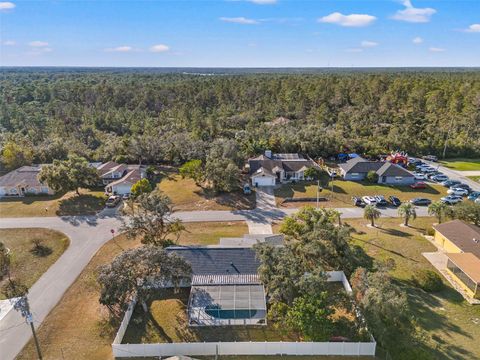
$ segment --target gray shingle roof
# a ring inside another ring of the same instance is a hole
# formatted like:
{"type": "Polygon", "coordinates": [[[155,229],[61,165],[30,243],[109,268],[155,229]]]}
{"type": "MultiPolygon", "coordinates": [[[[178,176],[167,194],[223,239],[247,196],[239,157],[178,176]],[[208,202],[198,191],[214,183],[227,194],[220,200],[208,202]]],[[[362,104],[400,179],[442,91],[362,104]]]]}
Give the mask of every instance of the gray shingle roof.
{"type": "Polygon", "coordinates": [[[412,177],[414,176],[410,172],[398,165],[393,164],[388,162],[386,162],[376,173],[380,176],[395,177],[399,176],[400,177],[412,177]]]}
{"type": "Polygon", "coordinates": [[[347,161],[348,162],[339,165],[342,170],[346,173],[367,173],[370,171],[377,171],[385,163],[377,161],[369,161],[364,159],[360,157],[356,157],[347,161]]]}
{"type": "Polygon", "coordinates": [[[4,186],[9,187],[9,186],[14,187],[18,185],[34,187],[40,186],[42,185],[38,179],[38,175],[41,169],[41,165],[35,165],[33,166],[23,166],[4,175],[0,177],[0,186],[4,186]]]}
{"type": "Polygon", "coordinates": [[[300,170],[304,167],[313,167],[317,166],[316,163],[309,159],[304,159],[301,155],[297,154],[273,154],[271,159],[263,155],[257,157],[249,160],[248,162],[250,169],[250,174],[254,174],[258,169],[263,168],[268,173],[273,173],[273,169],[277,167],[287,172],[295,172],[300,170]]]}
{"type": "Polygon", "coordinates": [[[250,248],[217,248],[195,247],[170,247],[165,250],[176,254],[182,257],[192,265],[192,275],[225,275],[248,274],[257,274],[257,270],[260,264],[255,255],[255,251],[250,248]]]}

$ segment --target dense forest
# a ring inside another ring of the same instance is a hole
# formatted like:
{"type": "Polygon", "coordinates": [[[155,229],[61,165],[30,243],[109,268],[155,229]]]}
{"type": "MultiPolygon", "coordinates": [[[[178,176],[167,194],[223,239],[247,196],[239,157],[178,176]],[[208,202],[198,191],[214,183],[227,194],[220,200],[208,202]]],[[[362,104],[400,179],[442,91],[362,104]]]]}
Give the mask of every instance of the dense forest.
{"type": "Polygon", "coordinates": [[[341,151],[352,151],[372,155],[399,149],[417,155],[430,153],[442,156],[445,149],[447,157],[480,157],[480,71],[448,72],[344,71],[340,72],[277,74],[268,73],[224,74],[165,74],[146,71],[121,71],[25,70],[3,68],[0,83],[0,122],[2,151],[16,160],[15,165],[31,162],[50,162],[54,159],[64,159],[71,153],[93,160],[114,160],[118,161],[179,164],[191,159],[205,159],[214,143],[225,142],[235,149],[234,157],[248,157],[269,148],[277,152],[302,152],[314,157],[333,155],[341,151]]]}

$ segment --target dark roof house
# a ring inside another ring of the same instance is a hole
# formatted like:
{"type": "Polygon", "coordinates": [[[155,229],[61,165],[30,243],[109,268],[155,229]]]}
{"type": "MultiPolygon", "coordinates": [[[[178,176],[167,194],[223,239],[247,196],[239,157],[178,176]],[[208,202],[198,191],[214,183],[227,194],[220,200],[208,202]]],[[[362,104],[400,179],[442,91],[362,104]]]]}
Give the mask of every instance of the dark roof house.
{"type": "Polygon", "coordinates": [[[389,162],[373,161],[366,160],[360,157],[356,157],[349,160],[345,163],[339,164],[340,170],[342,175],[345,180],[363,180],[369,172],[374,171],[379,177],[379,183],[406,185],[413,183],[415,179],[414,175],[407,170],[400,166],[389,162]]]}

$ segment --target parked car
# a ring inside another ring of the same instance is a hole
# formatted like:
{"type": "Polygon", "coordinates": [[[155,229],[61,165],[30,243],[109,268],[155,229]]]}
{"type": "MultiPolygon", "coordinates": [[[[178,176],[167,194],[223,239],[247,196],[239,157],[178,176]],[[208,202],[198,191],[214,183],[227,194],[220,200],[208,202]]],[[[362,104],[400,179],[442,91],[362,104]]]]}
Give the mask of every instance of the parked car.
{"type": "Polygon", "coordinates": [[[473,192],[468,195],[468,199],[473,201],[480,197],[480,192],[474,191],[476,192],[473,192]]]}
{"type": "Polygon", "coordinates": [[[438,162],[438,157],[434,155],[425,155],[427,156],[422,156],[422,159],[427,160],[427,161],[438,162]]]}
{"type": "Polygon", "coordinates": [[[437,176],[440,175],[444,175],[438,171],[434,171],[426,174],[426,178],[433,181],[432,179],[437,176]]]}
{"type": "Polygon", "coordinates": [[[376,206],[379,207],[386,207],[388,204],[384,196],[382,195],[378,195],[374,197],[376,201],[376,206]]]}
{"type": "Polygon", "coordinates": [[[441,184],[446,187],[450,187],[454,185],[460,184],[460,181],[456,180],[445,180],[447,181],[443,181],[441,184]]]}
{"type": "Polygon", "coordinates": [[[432,201],[430,199],[424,198],[415,198],[409,201],[414,205],[421,206],[426,206],[430,205],[432,201]]]}
{"type": "Polygon", "coordinates": [[[426,188],[426,184],[423,182],[417,182],[409,186],[413,189],[424,189],[426,188]]]}
{"type": "Polygon", "coordinates": [[[470,186],[466,184],[460,183],[461,184],[457,184],[454,186],[452,187],[465,189],[469,192],[473,191],[472,190],[470,186]]]}
{"type": "Polygon", "coordinates": [[[480,198],[479,196],[477,199],[476,198],[474,202],[480,204],[480,198]]]}
{"type": "Polygon", "coordinates": [[[121,200],[120,196],[116,195],[113,195],[108,198],[105,204],[106,206],[111,208],[115,207],[119,204],[121,200]]]}
{"type": "Polygon", "coordinates": [[[438,174],[438,175],[433,176],[431,179],[436,182],[441,182],[445,181],[449,179],[446,175],[442,174],[438,174]]]}
{"type": "Polygon", "coordinates": [[[252,191],[250,186],[247,182],[245,185],[244,183],[243,189],[243,193],[246,195],[248,195],[252,193],[252,191]]]}
{"type": "Polygon", "coordinates": [[[390,203],[394,206],[397,207],[401,205],[401,202],[399,198],[395,196],[390,196],[389,199],[390,203]]]}
{"type": "Polygon", "coordinates": [[[362,207],[362,208],[366,206],[365,202],[359,197],[354,196],[353,198],[352,196],[352,201],[354,206],[362,207]]]}
{"type": "Polygon", "coordinates": [[[122,197],[123,200],[128,200],[130,198],[130,194],[128,192],[126,195],[125,193],[122,197]]]}
{"type": "Polygon", "coordinates": [[[425,174],[424,174],[420,172],[414,172],[413,174],[415,178],[415,180],[425,180],[426,178],[425,174]]]}
{"type": "Polygon", "coordinates": [[[444,203],[448,204],[449,205],[453,205],[458,203],[462,201],[462,197],[457,196],[453,195],[447,195],[449,196],[442,197],[440,200],[444,203]]]}
{"type": "Polygon", "coordinates": [[[430,167],[425,167],[421,169],[423,170],[422,171],[425,173],[432,173],[438,170],[434,169],[436,168],[430,167]]]}
{"type": "Polygon", "coordinates": [[[450,194],[460,196],[467,196],[469,192],[467,189],[460,188],[454,187],[453,187],[448,190],[447,189],[447,194],[450,194]]]}
{"type": "Polygon", "coordinates": [[[363,195],[362,200],[366,205],[374,205],[376,204],[376,200],[375,197],[371,196],[364,196],[363,195]]]}

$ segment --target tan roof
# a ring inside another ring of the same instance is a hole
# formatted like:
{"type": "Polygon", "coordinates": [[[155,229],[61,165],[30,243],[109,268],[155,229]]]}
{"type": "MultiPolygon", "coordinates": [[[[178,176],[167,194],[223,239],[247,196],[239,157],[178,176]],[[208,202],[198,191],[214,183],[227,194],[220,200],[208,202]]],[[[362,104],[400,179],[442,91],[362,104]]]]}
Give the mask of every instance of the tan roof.
{"type": "Polygon", "coordinates": [[[472,253],[446,253],[447,257],[471,279],[476,283],[480,285],[480,259],[472,253]]]}
{"type": "Polygon", "coordinates": [[[472,224],[466,223],[460,220],[455,220],[433,226],[436,231],[437,231],[453,243],[465,253],[472,253],[480,259],[480,228],[472,224]]]}
{"type": "Polygon", "coordinates": [[[113,169],[121,165],[117,163],[112,161],[107,161],[109,162],[104,163],[97,167],[97,170],[99,174],[99,176],[103,176],[105,174],[109,172],[113,169]]]}
{"type": "Polygon", "coordinates": [[[42,185],[37,177],[41,169],[41,165],[36,165],[32,166],[23,166],[4,175],[0,177],[0,186],[9,187],[15,187],[19,185],[23,186],[36,187],[42,185]]]}
{"type": "Polygon", "coordinates": [[[111,186],[123,184],[127,183],[132,185],[143,178],[141,169],[137,167],[137,169],[130,170],[125,176],[120,179],[109,184],[108,186],[111,186]]]}

